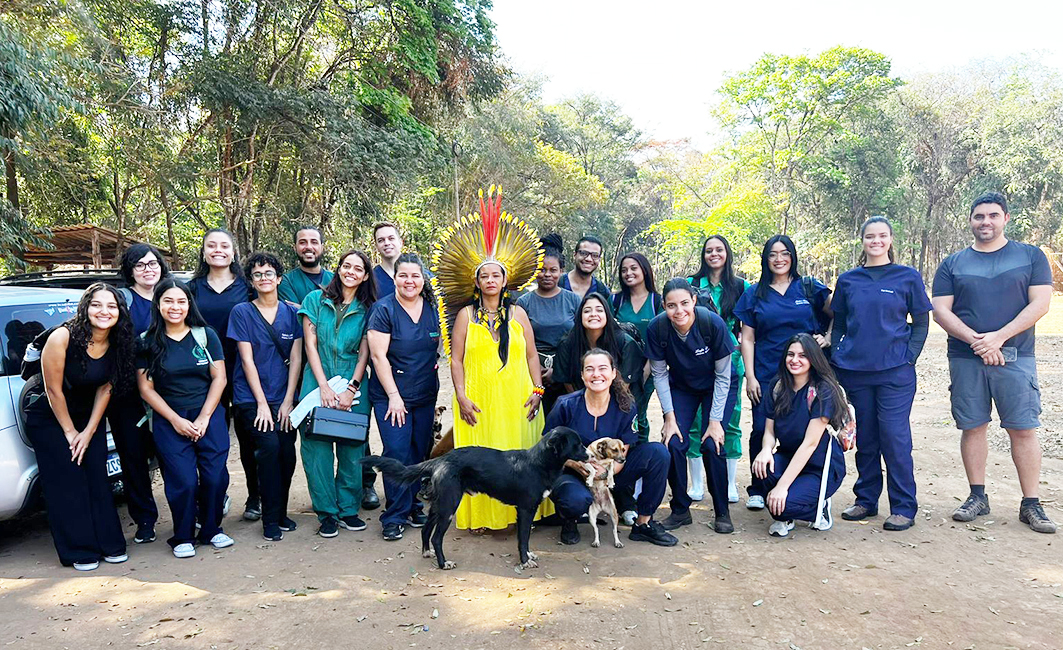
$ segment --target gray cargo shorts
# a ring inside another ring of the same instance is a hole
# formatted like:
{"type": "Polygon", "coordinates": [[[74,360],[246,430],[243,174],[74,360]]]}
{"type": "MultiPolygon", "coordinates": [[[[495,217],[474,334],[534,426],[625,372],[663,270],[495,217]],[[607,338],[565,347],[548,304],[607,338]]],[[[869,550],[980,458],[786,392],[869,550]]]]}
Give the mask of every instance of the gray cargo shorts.
{"type": "Polygon", "coordinates": [[[949,358],[951,405],[952,414],[958,429],[973,429],[991,421],[991,406],[995,403],[1001,427],[1016,430],[1033,429],[1040,426],[1039,417],[1041,410],[1040,388],[1037,378],[1035,357],[1019,357],[1016,361],[1007,363],[1003,366],[988,366],[979,358],[949,358]]]}

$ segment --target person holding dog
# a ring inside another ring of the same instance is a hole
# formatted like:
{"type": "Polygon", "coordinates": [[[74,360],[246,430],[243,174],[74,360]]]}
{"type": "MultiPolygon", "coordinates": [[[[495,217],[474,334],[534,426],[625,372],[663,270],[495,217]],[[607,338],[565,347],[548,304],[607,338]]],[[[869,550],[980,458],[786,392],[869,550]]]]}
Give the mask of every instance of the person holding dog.
{"type": "MultiPolygon", "coordinates": [[[[349,250],[341,256],[334,275],[323,290],[312,291],[303,298],[298,313],[301,318],[307,363],[303,369],[300,400],[319,387],[321,407],[349,410],[369,415],[370,401],[366,390],[356,399],[369,359],[366,329],[369,311],[375,300],[375,285],[368,256],[361,251],[349,250]],[[350,380],[347,388],[338,394],[329,387],[328,380],[337,376],[350,380]]],[[[324,538],[337,537],[340,527],[354,531],[364,530],[367,524],[358,517],[362,498],[362,466],[359,461],[365,453],[365,444],[351,441],[323,439],[307,435],[304,429],[300,444],[301,457],[313,508],[319,520],[318,535],[324,538]]]]}
{"type": "MultiPolygon", "coordinates": [[[[619,375],[613,355],[600,348],[593,348],[583,355],[581,376],[585,388],[560,398],[546,420],[545,432],[561,426],[575,430],[587,446],[602,437],[618,438],[626,445],[626,461],[622,464],[614,463],[615,490],[629,490],[641,479],[642,488],[637,500],[637,517],[629,535],[630,540],[648,542],[661,546],[673,546],[679,541],[652,518],[664,497],[669,465],[669,453],[662,443],[640,440],[636,421],[638,407],[626,384],[619,375]]],[[[584,463],[566,461],[566,471],[554,484],[550,494],[562,522],[560,541],[564,544],[577,544],[580,540],[577,524],[578,519],[586,514],[594,498],[586,483],[589,473],[584,463]]]]}
{"type": "MultiPolygon", "coordinates": [[[[543,253],[539,237],[523,222],[501,211],[501,193],[492,188],[487,198],[480,194],[480,211],[446,230],[433,253],[433,267],[438,271],[433,283],[442,299],[444,349],[449,353],[454,388],[454,449],[473,445],[502,450],[529,449],[542,437],[543,417],[540,407],[544,389],[532,327],[526,311],[514,303],[510,292],[522,290],[532,282],[542,266],[543,253]]],[[[482,494],[465,496],[456,514],[456,527],[466,529],[503,529],[517,521],[516,509],[482,494]]],[[[554,506],[545,500],[539,514],[550,515],[554,506]]]]}
{"type": "Polygon", "coordinates": [[[671,489],[671,514],[661,524],[669,530],[693,523],[689,510],[691,502],[687,489],[687,452],[693,437],[701,447],[709,491],[712,497],[715,515],[714,530],[718,533],[731,533],[734,529],[729,514],[723,420],[730,415],[737,393],[730,390],[732,342],[727,325],[720,316],[696,304],[694,289],[684,278],[675,278],[666,283],[663,291],[665,312],[655,317],[648,328],[647,356],[650,360],[657,393],[664,413],[663,440],[671,455],[668,483],[671,489]],[[699,408],[704,415],[698,432],[689,433],[699,408]]]}
{"type": "MultiPolygon", "coordinates": [[[[383,455],[409,465],[425,461],[431,451],[436,403],[440,386],[437,373],[440,332],[439,318],[430,285],[426,282],[424,265],[416,254],[405,253],[397,258],[394,270],[394,291],[378,300],[370,314],[367,334],[373,366],[369,387],[369,394],[383,445],[383,455]]],[[[396,483],[384,476],[385,507],[380,517],[383,538],[389,542],[401,539],[405,526],[423,527],[427,519],[417,495],[417,486],[396,483]]]]}

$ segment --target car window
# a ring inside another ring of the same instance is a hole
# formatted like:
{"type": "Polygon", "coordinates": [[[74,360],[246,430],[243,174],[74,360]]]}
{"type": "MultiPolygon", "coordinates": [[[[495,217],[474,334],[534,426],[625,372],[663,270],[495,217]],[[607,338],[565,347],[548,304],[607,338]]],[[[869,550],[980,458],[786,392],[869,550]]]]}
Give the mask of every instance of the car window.
{"type": "Polygon", "coordinates": [[[3,376],[20,374],[22,361],[27,346],[40,333],[71,318],[76,312],[77,302],[58,302],[41,304],[6,306],[0,307],[0,342],[3,346],[4,353],[2,363],[3,376]]]}

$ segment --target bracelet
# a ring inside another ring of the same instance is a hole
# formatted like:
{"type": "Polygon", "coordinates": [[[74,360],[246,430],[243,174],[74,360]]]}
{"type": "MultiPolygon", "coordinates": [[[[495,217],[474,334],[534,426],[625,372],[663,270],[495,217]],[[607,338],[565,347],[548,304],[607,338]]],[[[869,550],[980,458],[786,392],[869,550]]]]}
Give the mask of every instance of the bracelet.
{"type": "Polygon", "coordinates": [[[533,385],[533,393],[539,395],[540,397],[544,396],[545,392],[544,386],[540,385],[533,385]]]}
{"type": "Polygon", "coordinates": [[[357,393],[357,384],[353,384],[353,385],[350,384],[346,387],[345,392],[349,391],[353,394],[352,395],[357,393]]]}

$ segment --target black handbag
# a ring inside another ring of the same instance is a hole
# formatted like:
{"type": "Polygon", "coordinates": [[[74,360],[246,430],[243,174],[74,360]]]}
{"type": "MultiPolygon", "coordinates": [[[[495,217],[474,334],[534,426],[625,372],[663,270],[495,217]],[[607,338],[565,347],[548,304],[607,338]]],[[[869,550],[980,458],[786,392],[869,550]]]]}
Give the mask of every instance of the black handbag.
{"type": "Polygon", "coordinates": [[[315,407],[311,414],[306,434],[319,439],[325,439],[342,442],[363,443],[367,441],[369,429],[369,415],[350,411],[323,407],[315,407]]]}

